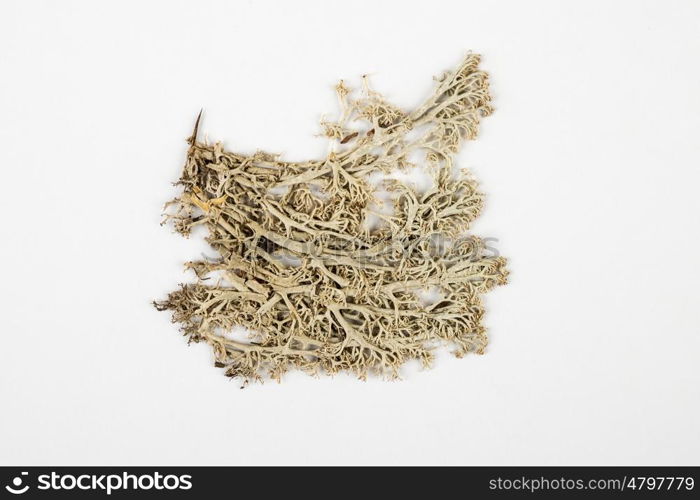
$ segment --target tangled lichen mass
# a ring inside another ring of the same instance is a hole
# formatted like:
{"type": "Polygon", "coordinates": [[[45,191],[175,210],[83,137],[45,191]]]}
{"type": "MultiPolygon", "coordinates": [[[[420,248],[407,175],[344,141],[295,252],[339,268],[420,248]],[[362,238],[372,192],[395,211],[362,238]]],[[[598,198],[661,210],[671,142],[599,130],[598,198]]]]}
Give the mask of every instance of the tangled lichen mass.
{"type": "Polygon", "coordinates": [[[276,155],[260,151],[250,155],[227,152],[220,143],[211,145],[197,141],[198,118],[179,183],[184,192],[166,205],[166,218],[185,237],[197,225],[208,229],[207,241],[218,254],[216,260],[206,259],[186,263],[197,276],[197,282],[183,285],[155,307],[170,311],[189,340],[212,345],[216,363],[229,376],[248,380],[278,379],[292,367],[312,374],[351,371],[363,379],[370,372],[397,378],[401,365],[414,358],[429,366],[435,347],[446,344],[460,357],[468,352],[482,353],[488,341],[482,322],[481,294],[508,279],[505,258],[489,255],[482,240],[466,232],[482,208],[482,195],[467,171],[454,172],[454,157],[464,139],[476,138],[480,119],[492,113],[487,73],[478,69],[480,57],[470,53],[456,69],[445,73],[437,80],[433,95],[413,111],[402,111],[370,88],[365,78],[362,90],[354,92],[341,81],[335,88],[341,105],[338,120],[321,122],[322,130],[332,143],[327,157],[314,161],[288,162],[276,155]],[[379,186],[370,180],[371,174],[387,174],[413,167],[417,164],[429,171],[434,184],[424,192],[395,179],[385,178],[379,186]],[[391,212],[380,211],[382,189],[391,194],[391,212]],[[230,334],[235,327],[245,327],[251,336],[244,340],[230,334]],[[438,298],[428,303],[420,297],[425,289],[436,291],[438,298]]]}

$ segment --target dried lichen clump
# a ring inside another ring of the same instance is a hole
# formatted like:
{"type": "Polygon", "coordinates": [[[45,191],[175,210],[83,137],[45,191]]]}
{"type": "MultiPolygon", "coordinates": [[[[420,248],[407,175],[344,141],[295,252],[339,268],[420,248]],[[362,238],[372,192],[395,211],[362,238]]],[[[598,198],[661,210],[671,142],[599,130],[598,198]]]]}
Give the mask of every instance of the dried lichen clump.
{"type": "Polygon", "coordinates": [[[197,125],[191,138],[186,163],[179,183],[185,191],[168,205],[167,218],[186,237],[195,225],[207,226],[209,243],[218,253],[218,258],[186,263],[198,277],[197,283],[183,285],[155,306],[170,311],[190,341],[211,343],[217,364],[228,376],[260,381],[266,375],[276,379],[292,367],[316,374],[349,370],[364,378],[368,372],[397,377],[400,365],[413,358],[430,365],[436,345],[449,344],[458,357],[470,352],[482,353],[487,343],[480,295],[507,279],[504,258],[486,255],[484,241],[465,233],[482,208],[482,196],[467,172],[453,173],[453,157],[464,139],[474,139],[481,118],[492,113],[487,74],[478,69],[479,57],[470,53],[458,68],[441,76],[431,97],[414,111],[400,110],[368,87],[366,79],[357,99],[341,80],[336,89],[341,107],[338,121],[321,123],[325,134],[332,141],[328,156],[317,161],[289,162],[262,151],[247,155],[225,151],[221,144],[197,143],[197,125]],[[384,174],[414,166],[416,162],[430,171],[434,186],[422,192],[397,180],[385,180],[378,185],[371,174],[384,174]],[[380,191],[389,192],[394,213],[379,210],[380,191]],[[436,290],[441,298],[428,304],[419,295],[425,289],[436,290]],[[250,332],[248,339],[237,339],[230,330],[243,326],[250,332]]]}

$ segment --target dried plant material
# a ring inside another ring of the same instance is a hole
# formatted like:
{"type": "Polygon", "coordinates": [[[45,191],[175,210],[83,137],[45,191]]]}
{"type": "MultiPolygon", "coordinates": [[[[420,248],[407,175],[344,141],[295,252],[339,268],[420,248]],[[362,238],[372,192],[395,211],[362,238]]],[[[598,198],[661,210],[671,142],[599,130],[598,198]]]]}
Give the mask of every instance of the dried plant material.
{"type": "Polygon", "coordinates": [[[456,70],[441,75],[431,98],[409,113],[393,105],[369,87],[366,77],[358,97],[341,81],[336,87],[341,113],[335,122],[322,121],[320,126],[332,145],[326,159],[291,163],[265,151],[247,155],[225,151],[220,143],[213,145],[197,142],[198,117],[179,184],[184,192],[167,205],[166,217],[183,236],[200,224],[208,229],[207,240],[219,257],[186,263],[199,279],[196,283],[186,284],[155,306],[161,310],[170,310],[191,342],[205,341],[213,347],[216,366],[224,368],[226,375],[247,380],[278,379],[291,368],[299,368],[311,374],[350,371],[364,379],[369,372],[397,378],[401,364],[414,358],[429,366],[436,346],[447,343],[458,357],[470,352],[482,353],[487,343],[480,295],[508,279],[504,258],[487,255],[483,241],[465,232],[482,209],[482,196],[467,172],[453,173],[453,157],[464,139],[476,138],[480,119],[492,113],[487,74],[478,69],[480,57],[470,53],[456,70]],[[387,174],[414,166],[411,157],[430,171],[434,185],[424,192],[394,179],[385,179],[379,186],[370,182],[370,174],[387,174]],[[382,189],[391,194],[392,213],[380,210],[382,189]],[[440,298],[426,304],[420,294],[431,288],[440,298]],[[234,327],[246,327],[249,338],[235,338],[234,327]]]}

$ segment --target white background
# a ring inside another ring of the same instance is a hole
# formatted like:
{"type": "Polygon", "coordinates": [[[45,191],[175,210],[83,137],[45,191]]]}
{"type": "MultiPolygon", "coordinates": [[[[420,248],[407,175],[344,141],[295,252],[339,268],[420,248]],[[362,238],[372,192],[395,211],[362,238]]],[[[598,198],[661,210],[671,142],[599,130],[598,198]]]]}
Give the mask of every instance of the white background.
{"type": "Polygon", "coordinates": [[[0,8],[0,147],[2,232],[0,298],[0,464],[698,464],[700,457],[699,169],[700,165],[700,2],[538,2],[352,2],[282,2],[3,2],[0,8]],[[181,265],[207,249],[199,239],[186,240],[159,226],[161,205],[173,195],[196,112],[205,107],[202,131],[232,150],[251,152],[260,147],[296,160],[322,155],[327,145],[315,135],[320,114],[336,111],[332,87],[340,77],[354,83],[363,72],[371,74],[375,88],[403,107],[412,107],[429,95],[433,76],[456,65],[469,48],[484,55],[483,68],[491,73],[496,114],[484,120],[479,140],[468,143],[458,161],[473,170],[489,200],[473,232],[498,239],[498,250],[510,259],[511,283],[488,294],[486,323],[492,340],[486,355],[457,360],[444,353],[430,372],[407,368],[402,382],[358,381],[350,376],[314,379],[301,374],[242,390],[215,368],[207,345],[187,345],[165,313],[157,313],[149,303],[190,278],[181,265]]]}

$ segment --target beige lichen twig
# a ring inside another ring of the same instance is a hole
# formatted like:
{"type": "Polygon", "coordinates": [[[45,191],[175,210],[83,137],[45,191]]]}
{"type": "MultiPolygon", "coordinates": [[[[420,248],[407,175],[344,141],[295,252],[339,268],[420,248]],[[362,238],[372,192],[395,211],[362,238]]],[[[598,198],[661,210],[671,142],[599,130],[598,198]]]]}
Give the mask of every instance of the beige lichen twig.
{"type": "Polygon", "coordinates": [[[457,357],[469,352],[482,353],[487,344],[480,295],[507,279],[504,258],[486,255],[483,240],[465,233],[482,208],[482,197],[474,181],[464,172],[453,176],[453,157],[464,139],[475,138],[481,118],[492,113],[487,74],[478,69],[479,56],[470,53],[457,69],[439,78],[433,95],[415,110],[406,113],[369,88],[366,78],[359,98],[341,81],[336,88],[341,110],[338,121],[322,121],[323,132],[334,144],[325,159],[291,163],[263,151],[248,155],[225,151],[219,142],[213,146],[197,142],[198,117],[180,182],[184,192],[168,204],[167,218],[183,236],[197,225],[207,226],[209,243],[218,253],[217,261],[201,260],[186,264],[199,277],[196,283],[183,285],[155,306],[169,311],[191,341],[204,341],[213,346],[217,366],[225,368],[227,376],[259,381],[266,375],[278,380],[290,368],[299,368],[313,374],[349,370],[363,378],[370,372],[397,377],[400,365],[413,358],[430,365],[436,345],[451,344],[457,357]],[[386,180],[382,187],[392,194],[393,214],[376,210],[379,189],[368,179],[372,173],[387,173],[412,166],[411,158],[418,156],[433,175],[433,186],[423,193],[397,180],[386,180]],[[441,298],[426,304],[418,294],[424,289],[436,290],[441,298]],[[251,333],[245,342],[230,335],[232,328],[243,326],[251,333]],[[380,221],[374,228],[367,222],[372,216],[380,221]]]}

